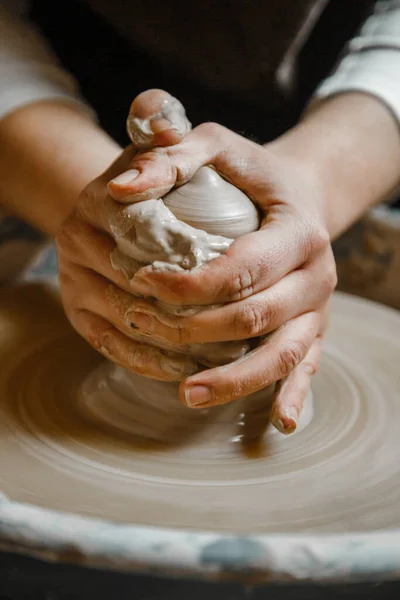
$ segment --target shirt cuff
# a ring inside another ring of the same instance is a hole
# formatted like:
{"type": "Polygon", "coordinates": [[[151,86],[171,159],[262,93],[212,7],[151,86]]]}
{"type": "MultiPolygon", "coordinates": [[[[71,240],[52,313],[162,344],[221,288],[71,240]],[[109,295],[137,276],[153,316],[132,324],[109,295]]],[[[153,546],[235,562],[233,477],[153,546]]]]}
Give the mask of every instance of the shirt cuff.
{"type": "Polygon", "coordinates": [[[388,107],[400,124],[400,49],[383,48],[381,49],[368,50],[349,55],[343,59],[335,73],[323,81],[315,93],[313,100],[321,100],[330,96],[347,92],[363,92],[376,97],[388,107]]]}
{"type": "Polygon", "coordinates": [[[330,77],[323,81],[315,93],[313,100],[323,99],[336,94],[348,92],[361,92],[374,96],[388,107],[397,121],[400,122],[400,0],[382,0],[375,3],[374,11],[365,22],[359,34],[349,42],[346,53],[330,77]]]}
{"type": "Polygon", "coordinates": [[[374,96],[386,105],[394,116],[398,123],[400,123],[400,49],[395,49],[385,48],[371,49],[348,55],[341,62],[336,71],[317,88],[313,100],[321,100],[340,93],[351,92],[362,92],[374,96]]]}

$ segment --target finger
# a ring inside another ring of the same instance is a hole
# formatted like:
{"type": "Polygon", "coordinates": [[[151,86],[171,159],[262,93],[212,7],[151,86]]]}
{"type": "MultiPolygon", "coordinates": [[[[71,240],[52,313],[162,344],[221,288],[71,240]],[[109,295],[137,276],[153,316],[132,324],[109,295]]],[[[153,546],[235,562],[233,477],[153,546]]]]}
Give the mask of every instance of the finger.
{"type": "Polygon", "coordinates": [[[204,408],[226,403],[251,394],[264,388],[275,382],[285,378],[305,357],[318,332],[320,325],[320,314],[313,312],[302,315],[291,321],[273,334],[260,346],[241,359],[227,365],[199,373],[183,381],[180,387],[180,396],[183,403],[192,408],[204,408]]]}
{"type": "MultiPolygon", "coordinates": [[[[208,305],[242,300],[273,285],[290,272],[304,264],[313,242],[309,228],[295,219],[288,216],[277,222],[269,223],[258,231],[235,240],[224,254],[202,266],[189,272],[176,272],[156,270],[150,266],[144,268],[136,274],[132,282],[132,288],[136,293],[154,297],[168,304],[183,305],[208,305]]],[[[313,251],[321,250],[318,242],[313,251]]]]}
{"type": "Polygon", "coordinates": [[[270,419],[275,428],[282,433],[287,434],[293,433],[296,429],[298,420],[302,410],[304,401],[310,389],[312,376],[316,373],[318,368],[321,354],[322,342],[322,337],[318,336],[311,346],[307,354],[301,363],[284,379],[279,382],[277,386],[274,404],[271,412],[270,419]]]}
{"type": "Polygon", "coordinates": [[[63,223],[60,232],[63,236],[68,234],[71,230],[68,226],[72,220],[78,217],[88,221],[94,228],[110,233],[110,219],[114,218],[116,214],[121,211],[121,206],[114,201],[108,193],[107,186],[108,181],[127,169],[132,158],[136,151],[131,145],[122,152],[122,153],[110,167],[98,177],[89,184],[80,194],[75,208],[63,223]]]}
{"type": "Polygon", "coordinates": [[[276,390],[275,401],[270,416],[271,421],[280,432],[288,434],[293,432],[297,426],[297,421],[301,413],[304,401],[310,388],[312,376],[318,371],[322,348],[322,341],[328,325],[329,319],[329,301],[326,302],[321,311],[321,315],[319,333],[306,356],[300,364],[284,379],[277,383],[276,390]]]}
{"type": "Polygon", "coordinates": [[[86,311],[101,316],[124,334],[133,337],[137,337],[140,335],[134,327],[130,326],[124,321],[124,317],[127,307],[131,307],[134,300],[133,296],[112,283],[97,273],[87,268],[79,266],[74,264],[63,269],[60,275],[60,282],[62,293],[64,306],[68,312],[75,311],[75,312],[86,311]]]}
{"type": "MultiPolygon", "coordinates": [[[[205,165],[213,165],[219,170],[217,166],[227,167],[228,172],[233,169],[231,164],[228,169],[229,160],[223,158],[229,145],[233,143],[240,146],[231,160],[240,161],[242,170],[245,162],[242,156],[247,156],[250,150],[263,153],[263,148],[214,123],[205,123],[197,127],[186,135],[180,143],[166,148],[154,148],[150,151],[137,153],[133,158],[130,165],[132,177],[125,179],[110,182],[109,191],[113,198],[119,201],[128,203],[163,197],[175,186],[179,186],[189,181],[200,168],[205,165]]],[[[229,180],[229,172],[225,175],[229,180]]],[[[262,164],[264,171],[266,165],[262,164]]]]}
{"type": "Polygon", "coordinates": [[[163,90],[154,89],[145,91],[137,96],[131,106],[127,121],[127,130],[135,148],[143,151],[133,154],[130,166],[125,166],[124,172],[119,172],[117,176],[112,178],[108,185],[109,192],[114,199],[125,203],[153,198],[158,198],[163,195],[162,190],[155,189],[157,184],[153,185],[149,193],[149,187],[142,188],[140,194],[135,196],[135,200],[130,198],[132,184],[139,175],[138,161],[144,163],[150,156],[154,158],[154,153],[143,153],[144,150],[153,150],[157,148],[170,147],[180,143],[191,130],[191,125],[187,118],[183,105],[175,98],[163,90]]]}
{"type": "Polygon", "coordinates": [[[277,329],[300,314],[307,312],[324,302],[332,290],[332,284],[327,274],[318,272],[325,266],[321,263],[320,268],[295,270],[273,286],[244,300],[230,303],[219,307],[201,311],[191,316],[178,316],[162,309],[162,305],[144,300],[129,308],[125,317],[144,334],[157,338],[165,339],[175,344],[186,344],[242,340],[265,335],[277,329]]]}
{"type": "Polygon", "coordinates": [[[217,148],[212,139],[206,135],[205,125],[201,125],[188,133],[180,143],[174,146],[165,148],[155,148],[150,151],[141,152],[132,157],[130,165],[130,177],[117,178],[111,181],[108,186],[110,195],[116,200],[126,203],[131,203],[156,198],[160,198],[167,194],[174,186],[182,185],[191,179],[200,167],[211,162],[215,155],[217,148]]]}
{"type": "Polygon", "coordinates": [[[105,233],[94,228],[86,221],[75,215],[70,215],[68,224],[59,233],[56,238],[59,260],[59,269],[60,273],[70,264],[88,268],[98,273],[119,287],[132,294],[130,279],[142,265],[127,256],[121,264],[121,270],[115,269],[112,264],[112,257],[117,248],[113,239],[105,233]]]}
{"type": "Polygon", "coordinates": [[[133,177],[118,182],[114,181],[109,187],[110,194],[116,199],[122,202],[135,202],[164,196],[172,187],[182,185],[191,179],[201,166],[212,165],[225,178],[247,194],[252,200],[262,208],[281,203],[281,199],[276,197],[276,191],[265,182],[273,179],[271,175],[280,167],[279,158],[263,147],[215,123],[204,123],[186,135],[180,143],[167,148],[156,148],[151,151],[138,153],[133,158],[130,165],[133,177]],[[254,173],[262,173],[264,177],[255,177],[254,173]]]}
{"type": "Polygon", "coordinates": [[[131,106],[127,122],[128,133],[132,141],[137,148],[145,149],[160,146],[170,146],[179,143],[183,138],[191,129],[191,125],[186,117],[185,109],[181,103],[167,92],[159,89],[151,89],[141,93],[136,97],[131,106]]]}
{"type": "MultiPolygon", "coordinates": [[[[63,295],[64,306],[71,307],[75,311],[85,310],[101,316],[111,323],[121,332],[134,340],[160,348],[176,354],[176,346],[167,341],[159,342],[141,334],[133,324],[126,317],[127,310],[131,308],[139,299],[135,299],[133,296],[90,269],[73,265],[71,269],[63,269],[60,279],[63,295]]],[[[186,374],[182,371],[182,377],[186,374]]]]}
{"type": "MultiPolygon", "coordinates": [[[[101,187],[101,198],[107,193],[107,184],[111,181],[111,188],[119,189],[118,184],[114,187],[114,181],[129,182],[135,176],[135,172],[130,166],[139,149],[148,148],[154,148],[158,146],[169,146],[179,143],[190,130],[191,126],[186,117],[184,108],[179,101],[163,90],[149,90],[137,96],[131,105],[127,125],[128,131],[133,143],[125,149],[112,165],[93,183],[88,186],[93,196],[93,184],[97,188],[101,187]],[[147,126],[149,133],[145,132],[147,126]]],[[[97,193],[96,198],[100,197],[97,193]]]]}
{"type": "Polygon", "coordinates": [[[170,356],[156,348],[130,339],[101,316],[82,310],[68,314],[69,319],[78,333],[84,338],[98,351],[108,359],[122,367],[140,375],[164,381],[181,381],[183,372],[188,373],[195,371],[194,365],[184,356],[170,356]]]}

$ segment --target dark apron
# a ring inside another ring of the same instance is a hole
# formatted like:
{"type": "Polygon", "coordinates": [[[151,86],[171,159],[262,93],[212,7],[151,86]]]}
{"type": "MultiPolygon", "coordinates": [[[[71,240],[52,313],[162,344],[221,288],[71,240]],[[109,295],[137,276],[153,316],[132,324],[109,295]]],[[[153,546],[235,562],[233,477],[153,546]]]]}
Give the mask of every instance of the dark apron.
{"type": "Polygon", "coordinates": [[[34,0],[31,17],[42,30],[66,68],[73,73],[80,83],[83,94],[96,111],[103,127],[122,145],[126,144],[125,122],[130,103],[137,93],[149,88],[163,88],[179,98],[186,107],[189,118],[194,125],[207,121],[216,121],[237,132],[261,142],[265,142],[276,137],[296,122],[302,109],[318,83],[329,73],[346,43],[357,31],[374,3],[372,0],[331,0],[324,10],[296,61],[296,82],[295,93],[290,97],[284,94],[272,77],[269,92],[255,99],[221,89],[200,86],[185,73],[177,71],[175,65],[162,65],[140,48],[122,38],[113,28],[84,4],[76,0],[55,2],[51,0],[34,0]]]}

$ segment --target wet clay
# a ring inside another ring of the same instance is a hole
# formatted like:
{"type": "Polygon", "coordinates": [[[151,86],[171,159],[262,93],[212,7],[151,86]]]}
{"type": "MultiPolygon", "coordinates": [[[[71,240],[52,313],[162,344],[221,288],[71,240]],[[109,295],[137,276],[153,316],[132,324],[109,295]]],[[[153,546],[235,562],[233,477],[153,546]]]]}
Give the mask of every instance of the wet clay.
{"type": "MultiPolygon", "coordinates": [[[[225,236],[229,241],[257,230],[260,224],[260,218],[256,207],[246,195],[230,183],[226,181],[214,170],[208,167],[203,167],[198,170],[190,182],[181,187],[175,189],[162,199],[164,203],[179,220],[194,227],[198,230],[204,230],[213,235],[225,236]]],[[[205,261],[210,260],[210,256],[204,256],[205,261]]]]}
{"type": "MultiPolygon", "coordinates": [[[[203,214],[196,206],[196,201],[201,204],[198,195],[203,194],[204,204],[212,204],[220,207],[220,215],[224,213],[227,186],[233,189],[234,205],[240,205],[237,198],[243,197],[245,208],[242,212],[242,218],[249,203],[253,207],[248,221],[242,220],[249,226],[258,226],[257,214],[254,206],[246,196],[224,180],[210,168],[205,167],[199,171],[209,171],[211,175],[200,173],[197,179],[188,184],[189,192],[194,199],[193,203],[188,202],[184,208],[184,186],[177,195],[173,192],[164,200],[150,200],[129,205],[121,209],[110,221],[111,232],[116,242],[116,248],[111,255],[111,262],[114,269],[122,271],[131,282],[134,294],[134,276],[140,268],[150,265],[156,270],[190,271],[223,254],[229,247],[233,239],[209,233],[179,220],[168,207],[169,203],[180,212],[182,216],[191,215],[193,223],[197,213],[203,214]],[[216,177],[220,181],[222,193],[219,197],[217,193],[216,177]],[[210,179],[213,183],[209,190],[206,184],[210,179]],[[193,211],[188,210],[193,205],[193,211]]],[[[242,357],[255,345],[256,341],[231,342],[200,344],[180,347],[146,337],[144,341],[172,351],[191,356],[202,365],[211,366],[222,365],[242,357]]],[[[183,307],[161,304],[162,311],[170,314],[189,315],[201,311],[204,307],[192,306],[183,307]]],[[[229,224],[234,228],[236,219],[231,220],[229,224]]]]}
{"type": "MultiPolygon", "coordinates": [[[[165,199],[155,199],[132,204],[122,208],[110,221],[111,232],[116,242],[116,247],[111,256],[111,263],[114,269],[121,271],[131,283],[135,295],[135,275],[141,267],[151,265],[152,269],[189,272],[222,255],[230,246],[234,238],[258,229],[259,222],[257,210],[250,200],[239,190],[227,182],[209,167],[202,167],[191,182],[167,195],[165,199]],[[221,236],[202,229],[211,223],[210,228],[215,230],[219,225],[225,233],[229,232],[232,237],[221,236]]],[[[168,439],[174,429],[190,427],[193,411],[179,405],[178,385],[161,382],[154,383],[143,377],[126,372],[119,367],[109,366],[106,370],[102,368],[90,375],[81,393],[91,406],[114,405],[116,411],[130,412],[135,426],[131,431],[132,435],[158,441],[168,439]],[[123,389],[115,383],[124,381],[123,389]],[[156,411],[161,404],[162,411],[156,411]]],[[[220,366],[242,358],[259,343],[260,339],[216,343],[194,344],[179,346],[133,331],[132,338],[165,350],[164,366],[177,382],[185,376],[208,367],[220,366]],[[177,353],[190,358],[185,373],[177,372],[174,377],[173,369],[177,353]]],[[[268,423],[268,416],[272,405],[274,386],[247,398],[246,414],[259,411],[259,419],[248,418],[246,432],[236,433],[233,437],[244,441],[247,446],[252,439],[263,435],[268,423]],[[252,432],[249,423],[259,421],[262,414],[263,427],[255,427],[252,432]]],[[[158,310],[174,315],[194,314],[206,308],[199,306],[180,307],[175,305],[159,304],[158,310]]],[[[129,323],[129,313],[125,318],[129,323]]]]}
{"type": "MultiPolygon", "coordinates": [[[[124,206],[110,218],[110,231],[117,245],[110,258],[113,268],[122,272],[129,281],[135,296],[135,275],[141,268],[151,266],[152,270],[190,272],[221,256],[238,237],[256,231],[260,224],[259,215],[255,206],[245,194],[223,178],[210,166],[201,167],[189,182],[173,190],[162,199],[152,199],[124,206]]],[[[193,412],[179,404],[178,385],[161,382],[155,383],[141,376],[126,372],[121,367],[107,366],[96,371],[90,375],[81,390],[80,395],[104,421],[115,419],[118,412],[128,419],[131,435],[136,438],[165,442],[179,429],[190,430],[193,412]]],[[[244,357],[261,342],[261,338],[230,342],[178,345],[133,331],[132,338],[162,349],[164,367],[171,378],[178,382],[186,376],[209,367],[221,366],[244,357]],[[185,356],[185,372],[175,370],[177,355],[185,356]]],[[[273,399],[274,385],[247,398],[244,418],[232,413],[234,422],[241,423],[233,438],[242,442],[247,448],[253,440],[257,443],[266,430],[273,399]]],[[[141,147],[147,147],[153,139],[149,120],[129,117],[128,128],[131,139],[141,147]]],[[[185,113],[177,99],[164,101],[162,107],[169,106],[171,112],[161,115],[171,123],[175,115],[178,129],[184,127],[189,131],[190,123],[184,120],[185,113]]],[[[152,304],[165,314],[176,315],[194,314],[209,307],[165,305],[153,299],[152,304]]],[[[129,325],[129,314],[125,314],[125,320],[129,325]]]]}
{"type": "Polygon", "coordinates": [[[187,119],[185,110],[181,103],[175,98],[169,95],[165,94],[165,98],[161,105],[159,112],[142,118],[131,113],[128,115],[127,124],[128,133],[132,141],[137,148],[144,149],[151,148],[154,140],[154,123],[160,120],[170,123],[174,130],[182,137],[191,130],[191,124],[187,119]]]}
{"type": "MultiPolygon", "coordinates": [[[[332,308],[332,316],[320,368],[313,381],[314,408],[311,415],[307,401],[297,432],[288,438],[271,428],[265,433],[262,453],[249,461],[240,444],[231,441],[246,425],[245,410],[247,399],[205,413],[188,410],[161,397],[153,409],[152,436],[160,421],[154,415],[165,414],[166,430],[170,439],[165,443],[135,439],[135,421],[148,421],[132,411],[125,394],[126,384],[70,327],[56,298],[52,298],[44,289],[30,286],[1,292],[0,307],[0,457],[0,492],[10,499],[40,507],[127,523],[240,533],[348,532],[392,528],[400,526],[398,441],[399,403],[400,316],[396,313],[349,297],[336,296],[332,308]],[[104,372],[121,401],[113,403],[113,396],[98,395],[95,403],[81,392],[88,381],[87,374],[104,364],[104,372]]],[[[138,411],[150,409],[146,400],[138,403],[138,411]]],[[[146,381],[151,386],[160,382],[146,381]]]]}
{"type": "MultiPolygon", "coordinates": [[[[395,312],[340,295],[334,299],[330,326],[319,371],[313,380],[313,398],[308,396],[295,435],[287,437],[266,426],[271,390],[207,411],[190,411],[177,401],[177,384],[148,380],[107,363],[73,332],[64,316],[58,299],[44,288],[25,286],[1,292],[0,308],[0,457],[0,495],[45,509],[37,512],[57,527],[57,515],[48,509],[125,523],[165,527],[228,532],[233,539],[236,534],[345,532],[395,528],[400,525],[398,440],[399,402],[400,316],[395,312]]],[[[179,223],[167,198],[128,207],[123,219],[119,216],[111,223],[118,246],[111,259],[130,281],[141,266],[149,263],[155,268],[189,271],[229,248],[235,234],[204,232],[199,223],[179,215],[179,223]]],[[[165,349],[165,358],[173,373],[172,351],[188,353],[187,369],[196,369],[247,354],[249,347],[225,345],[165,349]]],[[[18,534],[30,541],[24,520],[18,534]]],[[[116,553],[120,551],[118,533],[115,540],[116,553]]],[[[177,310],[164,305],[163,310],[177,310]]]]}

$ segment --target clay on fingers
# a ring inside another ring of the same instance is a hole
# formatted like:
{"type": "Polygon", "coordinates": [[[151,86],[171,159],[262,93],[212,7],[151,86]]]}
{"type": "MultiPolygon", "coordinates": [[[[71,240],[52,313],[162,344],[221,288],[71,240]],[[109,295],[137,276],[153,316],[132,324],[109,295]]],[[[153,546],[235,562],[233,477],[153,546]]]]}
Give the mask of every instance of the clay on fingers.
{"type": "MultiPolygon", "coordinates": [[[[157,311],[172,315],[194,314],[210,307],[168,305],[157,300],[150,290],[139,289],[140,276],[147,270],[178,271],[189,274],[192,270],[200,268],[208,262],[223,255],[237,237],[257,230],[260,224],[257,209],[245,194],[220,176],[214,169],[204,166],[198,170],[191,181],[170,192],[163,198],[157,197],[128,204],[129,198],[123,199],[124,203],[109,213],[109,229],[117,245],[110,255],[111,267],[122,274],[135,297],[123,316],[124,324],[132,327],[131,338],[145,343],[151,355],[151,346],[161,352],[162,362],[160,369],[176,382],[188,378],[187,370],[193,365],[197,372],[209,367],[221,367],[243,358],[259,343],[260,339],[197,344],[174,344],[158,337],[150,330],[144,333],[136,329],[131,316],[135,304],[150,297],[157,311]],[[182,360],[186,367],[180,372],[182,360]]],[[[82,392],[84,398],[94,405],[101,402],[104,397],[120,410],[125,397],[113,387],[116,381],[124,380],[132,411],[131,432],[139,437],[170,441],[178,423],[176,417],[179,400],[179,385],[159,381],[154,388],[150,380],[137,374],[147,372],[140,355],[138,369],[135,363],[128,371],[118,366],[108,366],[112,377],[107,379],[103,366],[89,377],[82,392]]],[[[164,91],[150,90],[137,98],[132,106],[127,125],[130,136],[136,147],[147,148],[177,143],[190,131],[190,124],[180,103],[164,91]]],[[[262,436],[273,400],[274,385],[246,398],[246,410],[253,415],[248,421],[240,414],[237,434],[233,441],[243,444],[262,436]],[[254,410],[260,403],[263,410],[254,410]],[[261,415],[261,421],[254,413],[261,415]]],[[[187,423],[198,411],[186,411],[187,419],[181,421],[187,423]]]]}
{"type": "Polygon", "coordinates": [[[182,104],[175,98],[163,90],[154,89],[145,91],[136,97],[131,106],[127,121],[127,128],[128,134],[134,145],[140,149],[148,149],[157,146],[167,146],[177,144],[190,131],[191,125],[186,116],[185,110],[182,104]]]}
{"type": "MultiPolygon", "coordinates": [[[[146,266],[156,270],[189,272],[222,255],[237,237],[257,230],[259,226],[259,216],[256,207],[244,193],[221,177],[214,169],[204,166],[197,172],[191,181],[172,191],[163,198],[147,200],[122,207],[110,218],[110,229],[117,245],[111,256],[111,263],[114,269],[122,272],[129,280],[135,294],[135,274],[146,266]]],[[[186,132],[190,129],[190,123],[186,118],[184,109],[180,102],[161,90],[150,90],[137,97],[133,103],[128,121],[129,136],[137,145],[154,143],[153,119],[156,114],[166,115],[177,131],[186,132]]],[[[245,356],[255,343],[247,341],[238,341],[176,346],[176,352],[188,353],[202,366],[214,367],[227,364],[245,356]]],[[[146,343],[170,350],[172,344],[149,334],[146,338],[146,343]]],[[[182,311],[182,307],[162,306],[163,310],[175,315],[182,311]]],[[[203,307],[187,307],[191,313],[201,311],[203,307]]]]}
{"type": "MultiPolygon", "coordinates": [[[[252,201],[240,190],[221,177],[214,169],[206,166],[199,169],[191,181],[180,187],[173,190],[163,198],[164,203],[179,220],[192,226],[212,234],[234,239],[258,229],[260,222],[258,211],[252,201]]],[[[175,145],[191,130],[191,124],[187,118],[183,105],[175,98],[163,90],[154,89],[143,92],[132,103],[127,122],[128,135],[138,149],[150,149],[156,146],[175,145]]]]}

